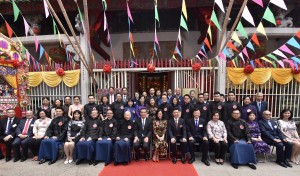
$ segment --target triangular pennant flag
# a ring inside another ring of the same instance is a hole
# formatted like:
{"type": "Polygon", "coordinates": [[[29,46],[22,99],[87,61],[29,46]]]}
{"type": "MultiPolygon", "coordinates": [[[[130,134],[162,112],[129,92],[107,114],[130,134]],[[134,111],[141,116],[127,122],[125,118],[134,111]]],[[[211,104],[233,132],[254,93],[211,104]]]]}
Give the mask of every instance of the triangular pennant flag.
{"type": "Polygon", "coordinates": [[[156,5],[155,7],[155,18],[157,21],[159,25],[158,28],[160,26],[160,22],[158,13],[158,9],[156,5]]]}
{"type": "Polygon", "coordinates": [[[107,37],[107,43],[110,43],[110,34],[108,30],[107,37]]]}
{"type": "Polygon", "coordinates": [[[254,33],[251,39],[257,46],[260,46],[260,44],[256,33],[254,33]]]}
{"type": "Polygon", "coordinates": [[[208,57],[200,50],[198,53],[206,58],[208,57]]]}
{"type": "Polygon", "coordinates": [[[299,69],[298,66],[297,62],[294,62],[295,68],[297,71],[299,69]]]}
{"type": "Polygon", "coordinates": [[[275,55],[274,57],[274,55],[270,53],[270,54],[267,55],[267,57],[269,57],[275,61],[279,61],[278,60],[276,57],[275,55]]]}
{"type": "Polygon", "coordinates": [[[216,14],[214,10],[213,9],[211,17],[211,21],[215,24],[217,28],[221,31],[221,30],[216,14]]]}
{"type": "Polygon", "coordinates": [[[129,40],[133,43],[134,43],[133,36],[131,32],[129,34],[129,40]]]}
{"type": "Polygon", "coordinates": [[[134,23],[133,20],[130,9],[127,1],[127,12],[128,18],[132,21],[130,22],[134,23]]]}
{"type": "Polygon", "coordinates": [[[29,29],[30,27],[25,18],[23,18],[25,31],[26,38],[28,35],[29,29]]]}
{"type": "Polygon", "coordinates": [[[232,60],[231,61],[235,68],[237,67],[234,59],[232,60]]]}
{"type": "Polygon", "coordinates": [[[57,30],[58,34],[58,36],[60,43],[61,48],[62,47],[62,43],[61,36],[59,30],[57,30]]]}
{"type": "Polygon", "coordinates": [[[229,53],[226,47],[225,46],[222,52],[224,54],[226,54],[224,55],[230,58],[232,57],[229,53]]]}
{"type": "Polygon", "coordinates": [[[270,0],[270,3],[272,3],[277,6],[285,10],[287,10],[287,8],[285,4],[284,0],[270,0]]]}
{"type": "Polygon", "coordinates": [[[56,35],[57,33],[57,27],[55,22],[53,18],[52,17],[53,22],[52,20],[53,24],[53,34],[56,35]]]}
{"type": "Polygon", "coordinates": [[[247,47],[254,51],[255,53],[255,50],[251,42],[252,41],[249,41],[246,46],[247,47]]]}
{"type": "Polygon", "coordinates": [[[42,45],[40,45],[40,49],[39,60],[40,60],[44,53],[44,47],[43,49],[42,45]]]}
{"type": "Polygon", "coordinates": [[[155,43],[159,46],[159,50],[160,48],[159,41],[158,40],[156,30],[155,28],[155,43]]]}
{"type": "Polygon", "coordinates": [[[211,45],[212,45],[212,34],[210,25],[209,24],[207,32],[209,36],[211,45]]]}
{"type": "Polygon", "coordinates": [[[291,57],[291,59],[298,63],[299,65],[300,63],[300,59],[297,57],[291,57]]]}
{"type": "Polygon", "coordinates": [[[180,54],[181,59],[182,57],[182,55],[177,46],[175,47],[175,51],[176,51],[179,56],[180,54]]]}
{"type": "Polygon", "coordinates": [[[265,57],[262,57],[261,59],[272,64],[272,61],[271,61],[265,57]]]}
{"type": "Polygon", "coordinates": [[[45,0],[43,0],[44,5],[45,13],[46,18],[48,18],[49,15],[48,6],[45,0]]]}
{"type": "Polygon", "coordinates": [[[247,6],[246,5],[243,11],[242,16],[242,17],[255,27],[255,24],[252,16],[247,6]]]}
{"type": "Polygon", "coordinates": [[[239,53],[239,56],[242,60],[244,64],[245,62],[245,61],[242,53],[239,53]]]}
{"type": "Polygon", "coordinates": [[[283,68],[285,68],[283,61],[279,60],[278,61],[277,63],[283,68]]]}
{"type": "Polygon", "coordinates": [[[283,58],[287,58],[282,52],[277,49],[278,50],[273,51],[272,53],[273,53],[283,58]]]}
{"type": "Polygon", "coordinates": [[[263,3],[262,0],[251,0],[254,2],[262,7],[263,7],[263,3]]]}
{"type": "Polygon", "coordinates": [[[253,68],[255,68],[254,61],[252,60],[251,59],[250,63],[253,68]]]}
{"type": "Polygon", "coordinates": [[[212,52],[212,49],[209,42],[207,38],[205,38],[204,42],[211,52],[212,52]]]}
{"type": "Polygon", "coordinates": [[[188,28],[184,18],[182,14],[181,16],[180,25],[182,27],[187,31],[188,31],[188,28]]]}
{"type": "Polygon", "coordinates": [[[105,12],[104,13],[104,32],[107,28],[107,20],[105,12]]]}
{"type": "MultiPolygon", "coordinates": [[[[215,57],[215,59],[217,60],[219,67],[221,65],[219,57],[215,57]]],[[[210,59],[209,62],[209,66],[212,67],[212,64],[210,59]]],[[[215,65],[214,62],[213,65],[215,65]]],[[[221,53],[220,52],[220,54],[221,54],[221,53]]],[[[226,58],[225,59],[226,61],[226,58]]]]}
{"type": "Polygon", "coordinates": [[[224,14],[225,12],[222,0],[215,0],[215,2],[219,7],[222,11],[224,14]]]}
{"type": "Polygon", "coordinates": [[[241,22],[240,20],[237,26],[237,29],[244,37],[248,39],[248,36],[241,22]]]}
{"type": "MultiPolygon", "coordinates": [[[[26,56],[27,60],[30,60],[30,54],[28,50],[26,48],[26,56]]],[[[29,63],[30,65],[30,62],[29,63]]]]}
{"type": "Polygon", "coordinates": [[[108,10],[107,9],[107,5],[106,0],[102,0],[102,3],[104,11],[108,10]]]}
{"type": "Polygon", "coordinates": [[[274,16],[272,12],[268,6],[265,12],[264,11],[263,19],[264,19],[272,23],[276,26],[276,21],[274,16]]]}
{"type": "Polygon", "coordinates": [[[267,37],[264,27],[262,23],[263,22],[260,22],[257,28],[257,31],[266,36],[267,37]]]}
{"type": "Polygon", "coordinates": [[[300,44],[296,41],[294,37],[292,38],[286,43],[298,49],[300,49],[300,44]]]}
{"type": "Polygon", "coordinates": [[[228,47],[232,49],[237,52],[239,52],[237,48],[235,47],[231,41],[230,40],[227,44],[227,48],[228,47]]]}
{"type": "Polygon", "coordinates": [[[12,0],[13,9],[14,17],[14,22],[17,20],[19,15],[20,11],[14,0],[12,0]]]}
{"type": "Polygon", "coordinates": [[[245,47],[242,51],[243,54],[244,52],[244,54],[248,59],[249,57],[249,56],[246,48],[245,47]]]}
{"type": "Polygon", "coordinates": [[[202,50],[207,57],[207,53],[204,46],[203,44],[200,51],[202,50]]]}
{"type": "Polygon", "coordinates": [[[12,36],[13,32],[9,24],[5,21],[8,35],[10,39],[12,36]]]}
{"type": "Polygon", "coordinates": [[[134,50],[132,42],[130,42],[130,47],[133,55],[135,58],[134,50]]]}
{"type": "MultiPolygon", "coordinates": [[[[222,59],[226,61],[226,57],[224,53],[222,51],[218,56],[222,59]]],[[[218,57],[217,56],[217,58],[218,58],[218,57]]]]}
{"type": "Polygon", "coordinates": [[[231,39],[232,39],[241,45],[242,45],[242,44],[236,32],[234,31],[231,37],[231,39]]]}
{"type": "Polygon", "coordinates": [[[36,53],[38,50],[39,43],[36,35],[34,35],[34,38],[36,53]]]}
{"type": "Polygon", "coordinates": [[[284,59],[283,61],[289,63],[289,64],[293,70],[295,67],[293,61],[292,61],[288,59],[284,59]]]}
{"type": "Polygon", "coordinates": [[[300,29],[296,34],[297,38],[300,39],[300,29]]]}
{"type": "Polygon", "coordinates": [[[294,56],[295,55],[285,44],[283,45],[279,48],[280,50],[290,54],[294,56]]]}
{"type": "Polygon", "coordinates": [[[262,63],[261,63],[259,59],[255,59],[255,61],[259,66],[260,67],[264,67],[262,63]]]}
{"type": "Polygon", "coordinates": [[[178,36],[178,40],[181,46],[181,36],[180,27],[179,29],[178,36]]]}
{"type": "Polygon", "coordinates": [[[277,68],[275,61],[272,61],[272,64],[274,68],[277,68]]]}
{"type": "Polygon", "coordinates": [[[186,20],[188,19],[187,14],[187,12],[185,0],[182,0],[182,12],[186,20]]]}

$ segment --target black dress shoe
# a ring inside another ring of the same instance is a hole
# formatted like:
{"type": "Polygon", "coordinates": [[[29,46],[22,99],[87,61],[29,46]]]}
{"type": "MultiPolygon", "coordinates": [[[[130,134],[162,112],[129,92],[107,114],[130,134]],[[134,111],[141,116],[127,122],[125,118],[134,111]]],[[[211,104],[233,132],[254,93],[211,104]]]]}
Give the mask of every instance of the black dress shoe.
{"type": "Polygon", "coordinates": [[[231,164],[233,168],[238,169],[238,165],[232,164],[231,164]]]}
{"type": "Polygon", "coordinates": [[[208,160],[202,160],[202,161],[206,166],[210,166],[210,164],[208,160]]]}
{"type": "Polygon", "coordinates": [[[292,168],[293,167],[287,160],[284,164],[287,166],[292,168]]]}
{"type": "Polygon", "coordinates": [[[107,166],[111,163],[105,163],[104,166],[107,166]]]}
{"type": "Polygon", "coordinates": [[[176,158],[172,158],[172,163],[175,164],[176,164],[177,160],[176,158]]]}
{"type": "Polygon", "coordinates": [[[256,166],[252,163],[249,163],[248,165],[251,169],[256,170],[256,166]]]}
{"type": "Polygon", "coordinates": [[[94,161],[93,166],[96,166],[99,162],[100,161],[94,161]]]}
{"type": "Polygon", "coordinates": [[[6,157],[6,162],[9,162],[11,159],[11,157],[6,157]]]}
{"type": "Polygon", "coordinates": [[[195,162],[195,160],[196,159],[192,158],[188,161],[189,164],[193,164],[191,163],[195,162]]]}
{"type": "Polygon", "coordinates": [[[39,164],[42,164],[46,162],[46,160],[45,159],[41,159],[39,162],[39,164]]]}
{"type": "Polygon", "coordinates": [[[0,156],[0,160],[4,159],[5,157],[4,156],[0,156]]]}
{"type": "Polygon", "coordinates": [[[27,158],[21,158],[21,162],[23,162],[27,160],[27,158]]]}
{"type": "Polygon", "coordinates": [[[51,165],[55,163],[56,161],[57,160],[52,160],[50,161],[49,161],[48,165],[51,165]]]}
{"type": "Polygon", "coordinates": [[[16,157],[18,158],[14,158],[13,162],[16,162],[20,160],[20,158],[16,157]]]}
{"type": "Polygon", "coordinates": [[[76,162],[76,165],[79,165],[82,161],[82,159],[78,159],[76,162]]]}
{"type": "Polygon", "coordinates": [[[186,162],[186,160],[183,156],[181,159],[182,164],[185,164],[186,162]]]}
{"type": "Polygon", "coordinates": [[[285,168],[287,168],[287,165],[285,163],[278,161],[276,161],[277,164],[285,168]]]}
{"type": "Polygon", "coordinates": [[[123,162],[122,165],[126,166],[127,164],[128,166],[128,162],[123,162]]]}
{"type": "Polygon", "coordinates": [[[89,160],[88,164],[91,165],[93,165],[94,161],[93,160],[89,160]]]}
{"type": "Polygon", "coordinates": [[[145,156],[145,161],[149,161],[149,155],[147,153],[145,156]]]}

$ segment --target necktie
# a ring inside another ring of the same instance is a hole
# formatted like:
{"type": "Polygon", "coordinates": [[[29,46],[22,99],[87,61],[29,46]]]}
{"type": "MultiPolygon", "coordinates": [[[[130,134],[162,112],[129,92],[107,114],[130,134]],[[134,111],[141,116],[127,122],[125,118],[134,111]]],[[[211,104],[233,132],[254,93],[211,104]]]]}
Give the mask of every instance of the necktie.
{"type": "Polygon", "coordinates": [[[27,135],[30,122],[30,119],[27,119],[25,125],[25,126],[22,133],[23,135],[27,135]]]}
{"type": "Polygon", "coordinates": [[[178,128],[178,119],[175,120],[176,128],[178,128]]]}
{"type": "Polygon", "coordinates": [[[110,98],[110,102],[112,105],[113,101],[113,97],[111,93],[110,98]]]}
{"type": "Polygon", "coordinates": [[[268,123],[271,129],[273,130],[273,129],[272,125],[270,121],[268,121],[268,123]]]}
{"type": "Polygon", "coordinates": [[[6,132],[7,135],[10,134],[11,128],[12,118],[9,118],[9,121],[8,126],[6,132]]]}
{"type": "Polygon", "coordinates": [[[261,102],[258,102],[258,108],[260,112],[261,110],[261,102]]]}
{"type": "Polygon", "coordinates": [[[195,120],[195,126],[197,130],[198,127],[198,120],[195,120]]]}
{"type": "Polygon", "coordinates": [[[145,122],[145,119],[142,119],[142,127],[144,131],[145,122]]]}

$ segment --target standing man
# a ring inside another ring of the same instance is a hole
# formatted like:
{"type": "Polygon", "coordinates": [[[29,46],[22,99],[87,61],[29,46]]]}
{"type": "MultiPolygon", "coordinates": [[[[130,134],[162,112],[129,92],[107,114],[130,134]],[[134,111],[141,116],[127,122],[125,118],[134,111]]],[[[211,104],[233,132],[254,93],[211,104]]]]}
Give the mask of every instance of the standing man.
{"type": "Polygon", "coordinates": [[[172,89],[168,89],[167,92],[167,102],[170,103],[171,103],[171,100],[173,96],[172,93],[172,89]]]}
{"type": "Polygon", "coordinates": [[[187,124],[186,122],[187,130],[187,135],[189,143],[189,147],[191,155],[191,159],[189,160],[189,164],[192,164],[195,160],[195,156],[194,152],[195,148],[195,143],[199,143],[199,147],[201,146],[202,155],[202,159],[201,161],[207,166],[211,165],[210,164],[208,160],[208,151],[209,147],[208,136],[206,130],[206,123],[204,119],[200,118],[200,116],[201,114],[199,109],[195,109],[193,113],[193,118],[188,120],[187,124]]]}
{"type": "Polygon", "coordinates": [[[163,113],[163,118],[167,120],[171,119],[172,115],[172,106],[166,101],[168,101],[167,96],[168,95],[162,95],[162,103],[159,107],[159,109],[162,109],[163,113]]]}
{"type": "Polygon", "coordinates": [[[211,121],[211,112],[210,114],[209,104],[205,103],[204,102],[204,95],[205,94],[202,93],[198,94],[198,101],[196,105],[195,104],[195,109],[199,109],[199,111],[200,109],[201,119],[205,120],[205,124],[207,124],[210,119],[211,121]]]}
{"type": "Polygon", "coordinates": [[[27,110],[26,113],[26,118],[21,120],[16,130],[16,136],[17,136],[14,140],[12,144],[14,153],[14,162],[17,162],[21,157],[21,162],[27,160],[28,156],[28,151],[29,143],[31,143],[33,139],[31,138],[34,136],[33,132],[33,128],[35,120],[33,117],[33,111],[31,110],[27,110]],[[22,154],[21,156],[20,149],[20,145],[22,148],[22,154]]]}
{"type": "Polygon", "coordinates": [[[182,117],[185,121],[186,123],[189,119],[193,118],[193,116],[194,106],[190,103],[191,99],[190,95],[186,94],[184,96],[184,102],[182,104],[182,108],[181,119],[182,117]]]}
{"type": "Polygon", "coordinates": [[[225,103],[221,102],[220,99],[220,92],[215,92],[214,95],[214,101],[211,101],[209,104],[210,109],[211,113],[212,115],[212,113],[218,111],[220,115],[220,119],[225,123],[226,119],[226,110],[225,103]]]}
{"type": "Polygon", "coordinates": [[[154,98],[155,102],[157,99],[157,97],[155,95],[155,89],[154,88],[150,88],[149,92],[149,96],[146,97],[145,104],[149,104],[150,99],[153,98],[154,98]]]}
{"type": "Polygon", "coordinates": [[[138,161],[139,161],[140,157],[140,147],[142,143],[142,148],[145,154],[145,160],[148,161],[149,159],[150,139],[151,141],[152,130],[153,124],[151,118],[147,118],[148,114],[147,115],[147,110],[146,108],[142,108],[141,110],[140,108],[140,114],[141,118],[138,118],[135,123],[136,123],[136,130],[134,133],[135,138],[134,136],[133,146],[136,154],[135,156],[135,160],[138,161]]]}
{"type": "MultiPolygon", "coordinates": [[[[11,153],[12,145],[13,141],[16,136],[16,130],[20,120],[15,117],[15,110],[13,109],[8,109],[6,110],[7,118],[2,119],[0,122],[0,143],[4,143],[6,147],[6,162],[10,161],[11,159],[11,153]]],[[[4,157],[0,148],[0,160],[4,158],[4,157]]]]}
{"type": "Polygon", "coordinates": [[[185,155],[185,151],[187,140],[186,127],[185,123],[183,119],[179,117],[179,110],[178,108],[174,108],[173,111],[173,118],[170,119],[168,125],[168,131],[170,138],[170,143],[171,151],[173,156],[172,160],[173,164],[176,164],[177,160],[177,148],[176,143],[179,142],[180,142],[181,152],[181,161],[184,165],[186,162],[185,155]]]}
{"type": "Polygon", "coordinates": [[[195,96],[195,90],[191,90],[189,93],[189,94],[191,98],[191,104],[194,105],[197,103],[197,98],[195,96]]]}
{"type": "Polygon", "coordinates": [[[205,91],[204,93],[203,91],[204,99],[204,103],[207,103],[208,105],[209,101],[209,93],[205,91]]]}
{"type": "Polygon", "coordinates": [[[123,87],[122,90],[122,100],[124,104],[127,104],[128,98],[129,100],[128,89],[125,87],[123,87]]]}
{"type": "Polygon", "coordinates": [[[162,102],[161,96],[161,92],[162,91],[158,90],[156,92],[156,98],[157,96],[156,102],[157,106],[160,106],[162,102]]]}
{"type": "Polygon", "coordinates": [[[119,93],[117,93],[116,96],[116,100],[115,102],[111,104],[111,108],[113,111],[114,117],[114,119],[115,117],[118,122],[124,118],[124,106],[125,106],[123,101],[122,100],[122,95],[119,93]]]}
{"type": "Polygon", "coordinates": [[[258,115],[257,120],[261,120],[263,117],[262,118],[262,113],[268,109],[268,103],[265,101],[263,101],[263,94],[262,92],[258,92],[256,95],[256,101],[251,102],[251,105],[255,106],[258,112],[257,115],[257,117],[258,115]]]}
{"type": "Polygon", "coordinates": [[[238,110],[241,112],[242,109],[241,108],[240,102],[239,104],[237,101],[235,101],[236,96],[235,98],[235,93],[233,91],[229,91],[228,94],[228,102],[227,100],[225,104],[226,108],[226,113],[227,117],[226,115],[224,122],[225,120],[225,125],[227,122],[227,120],[231,118],[231,115],[233,111],[237,109],[238,110]]]}
{"type": "Polygon", "coordinates": [[[116,99],[115,92],[115,88],[114,87],[110,87],[109,89],[109,93],[107,95],[109,104],[111,105],[115,100],[116,99]]]}
{"type": "Polygon", "coordinates": [[[95,103],[95,100],[94,95],[88,95],[88,99],[89,103],[84,106],[84,117],[87,122],[91,117],[90,116],[92,111],[94,110],[98,110],[99,113],[100,111],[100,110],[99,106],[95,103]]]}
{"type": "Polygon", "coordinates": [[[63,107],[64,113],[63,115],[66,117],[68,117],[69,108],[72,103],[72,101],[71,96],[65,96],[64,99],[64,105],[61,107],[63,107]]]}

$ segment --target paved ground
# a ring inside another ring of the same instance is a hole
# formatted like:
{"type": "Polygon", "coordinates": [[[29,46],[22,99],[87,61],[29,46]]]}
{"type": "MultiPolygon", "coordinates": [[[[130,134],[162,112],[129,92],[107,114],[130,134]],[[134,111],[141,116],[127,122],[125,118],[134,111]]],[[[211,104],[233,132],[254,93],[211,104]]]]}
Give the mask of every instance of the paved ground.
{"type": "MultiPolygon", "coordinates": [[[[46,163],[42,165],[38,165],[38,162],[34,162],[30,160],[23,162],[19,162],[15,163],[11,161],[6,163],[5,160],[0,160],[0,176],[42,176],[40,175],[47,176],[91,176],[95,176],[99,174],[101,170],[104,166],[103,163],[100,163],[96,166],[90,166],[86,163],[82,163],[81,165],[76,165],[73,163],[68,165],[64,165],[62,160],[57,161],[56,163],[50,166],[46,163]]],[[[223,165],[217,165],[213,162],[211,162],[211,166],[207,167],[203,163],[199,161],[199,156],[194,164],[194,165],[198,174],[202,176],[214,176],[218,175],[223,176],[237,176],[241,175],[248,176],[285,176],[283,175],[292,176],[300,176],[300,165],[293,165],[293,168],[284,168],[277,165],[274,162],[258,163],[257,170],[253,170],[246,166],[241,166],[237,169],[232,168],[230,164],[227,162],[223,165]]],[[[139,162],[145,162],[144,160],[139,162]]],[[[181,164],[179,161],[177,164],[181,164]]],[[[271,157],[272,160],[275,159],[271,157]]],[[[130,164],[134,164],[135,160],[134,162],[130,164]]]]}

